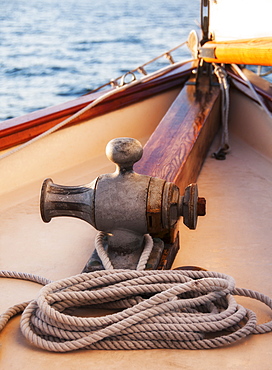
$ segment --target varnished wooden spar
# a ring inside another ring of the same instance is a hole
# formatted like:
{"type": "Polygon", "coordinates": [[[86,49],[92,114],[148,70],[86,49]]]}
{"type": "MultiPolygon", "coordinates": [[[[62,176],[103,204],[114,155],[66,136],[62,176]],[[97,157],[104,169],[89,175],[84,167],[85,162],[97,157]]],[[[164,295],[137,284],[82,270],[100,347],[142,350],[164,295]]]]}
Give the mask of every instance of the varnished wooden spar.
{"type": "Polygon", "coordinates": [[[220,88],[217,86],[209,87],[205,78],[203,77],[198,86],[191,84],[186,85],[181,91],[152,135],[145,146],[143,157],[135,166],[135,170],[140,173],[161,178],[176,183],[182,190],[189,184],[196,181],[209,147],[218,129],[220,122],[220,88]]]}
{"type": "Polygon", "coordinates": [[[259,38],[243,40],[237,40],[218,42],[210,41],[204,44],[200,51],[200,56],[207,62],[213,63],[238,64],[259,65],[268,66],[272,66],[272,37],[266,37],[262,38],[259,38]]]}
{"type": "MultiPolygon", "coordinates": [[[[106,92],[98,92],[93,94],[83,96],[74,100],[57,106],[51,107],[34,112],[21,117],[8,120],[0,123],[0,151],[11,147],[25,142],[48,130],[66,119],[85,107],[106,92]]],[[[189,77],[193,67],[191,63],[185,63],[182,66],[158,77],[147,81],[143,84],[136,85],[128,90],[119,92],[114,96],[108,98],[69,124],[72,125],[80,123],[84,121],[129,105],[138,102],[155,95],[184,84],[189,77]]]]}
{"type": "MultiPolygon", "coordinates": [[[[180,188],[181,193],[189,183],[196,181],[210,145],[219,127],[220,121],[220,88],[216,86],[209,88],[209,83],[206,78],[202,78],[199,86],[188,84],[181,91],[144,147],[144,153],[142,159],[134,165],[134,169],[139,173],[161,178],[171,182],[175,182],[180,188]]],[[[164,242],[164,251],[158,269],[170,269],[179,249],[179,242],[177,224],[170,234],[160,236],[164,242]]]]}

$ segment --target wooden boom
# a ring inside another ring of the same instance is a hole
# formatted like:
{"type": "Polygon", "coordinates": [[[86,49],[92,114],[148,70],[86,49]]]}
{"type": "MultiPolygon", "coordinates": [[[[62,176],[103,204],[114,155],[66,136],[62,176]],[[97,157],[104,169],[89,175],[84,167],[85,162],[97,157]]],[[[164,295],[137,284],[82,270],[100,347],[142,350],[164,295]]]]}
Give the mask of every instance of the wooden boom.
{"type": "Polygon", "coordinates": [[[244,64],[255,65],[272,66],[272,37],[262,37],[264,38],[259,38],[243,40],[238,40],[226,41],[218,42],[210,41],[204,44],[200,51],[200,57],[204,59],[207,62],[231,64],[244,64]]]}

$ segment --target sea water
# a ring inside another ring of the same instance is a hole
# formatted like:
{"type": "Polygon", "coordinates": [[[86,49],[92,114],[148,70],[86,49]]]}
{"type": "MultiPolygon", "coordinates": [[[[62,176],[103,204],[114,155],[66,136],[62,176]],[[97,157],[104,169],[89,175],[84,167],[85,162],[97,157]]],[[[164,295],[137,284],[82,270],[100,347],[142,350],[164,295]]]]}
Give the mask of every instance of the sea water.
{"type": "MultiPolygon", "coordinates": [[[[68,101],[88,92],[138,66],[186,40],[191,29],[199,29],[200,15],[200,0],[1,0],[0,27],[0,120],[16,117],[39,109],[68,101]]],[[[174,59],[179,60],[191,57],[186,47],[174,54],[174,59]]],[[[160,62],[162,67],[168,63],[166,59],[160,62]]]]}

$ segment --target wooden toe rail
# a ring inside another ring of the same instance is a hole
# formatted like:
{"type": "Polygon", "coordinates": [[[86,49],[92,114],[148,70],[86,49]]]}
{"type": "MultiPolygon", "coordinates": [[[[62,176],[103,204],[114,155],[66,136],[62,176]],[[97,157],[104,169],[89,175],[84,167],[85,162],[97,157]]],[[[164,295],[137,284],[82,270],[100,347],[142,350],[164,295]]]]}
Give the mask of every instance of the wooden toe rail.
{"type": "MultiPolygon", "coordinates": [[[[56,125],[82,109],[99,97],[106,93],[102,91],[87,95],[57,106],[46,108],[26,115],[22,117],[14,118],[0,123],[0,150],[7,149],[30,140],[56,125]]],[[[108,98],[69,124],[72,125],[80,123],[84,121],[127,106],[138,102],[168,90],[181,86],[187,81],[193,68],[192,63],[183,63],[185,64],[167,73],[163,73],[141,84],[133,86],[128,90],[119,92],[114,96],[108,98]]]]}

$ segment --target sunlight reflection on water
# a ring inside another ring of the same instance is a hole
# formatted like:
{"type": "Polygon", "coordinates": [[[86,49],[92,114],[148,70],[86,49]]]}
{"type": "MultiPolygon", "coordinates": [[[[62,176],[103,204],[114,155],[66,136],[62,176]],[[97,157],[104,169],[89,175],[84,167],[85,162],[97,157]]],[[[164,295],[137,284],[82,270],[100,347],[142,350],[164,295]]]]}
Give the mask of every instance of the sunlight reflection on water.
{"type": "MultiPolygon", "coordinates": [[[[63,1],[51,0],[2,0],[0,17],[1,31],[0,51],[2,58],[0,72],[0,120],[25,114],[34,110],[64,102],[83,94],[143,63],[186,40],[191,29],[197,29],[196,23],[199,19],[199,0],[165,1],[155,0],[67,0],[63,1]]],[[[187,50],[183,49],[178,59],[191,56],[187,50]]]]}

